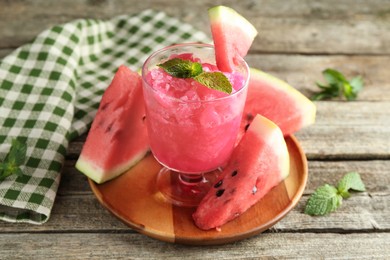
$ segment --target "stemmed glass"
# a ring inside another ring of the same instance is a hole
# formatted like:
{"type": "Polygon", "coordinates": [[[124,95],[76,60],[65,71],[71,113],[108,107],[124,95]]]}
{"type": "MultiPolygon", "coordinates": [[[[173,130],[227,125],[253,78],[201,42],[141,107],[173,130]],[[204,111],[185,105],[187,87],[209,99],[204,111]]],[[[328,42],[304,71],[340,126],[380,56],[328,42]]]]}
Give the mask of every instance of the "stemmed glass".
{"type": "MultiPolygon", "coordinates": [[[[154,53],[146,60],[142,68],[143,90],[146,112],[146,123],[152,154],[163,167],[157,177],[157,188],[169,202],[179,206],[196,206],[207,192],[217,177],[220,170],[227,162],[235,145],[239,129],[248,86],[249,72],[248,66],[243,59],[239,59],[236,71],[242,78],[241,84],[234,93],[213,96],[206,93],[202,99],[192,91],[183,90],[183,97],[173,96],[161,91],[153,85],[158,79],[151,80],[154,70],[158,69],[157,65],[177,56],[190,56],[194,59],[199,59],[204,64],[215,64],[214,46],[207,44],[189,43],[169,46],[154,53]]],[[[171,87],[166,78],[162,79],[167,88],[171,87]]],[[[173,87],[180,88],[180,84],[177,84],[173,87]]]]}

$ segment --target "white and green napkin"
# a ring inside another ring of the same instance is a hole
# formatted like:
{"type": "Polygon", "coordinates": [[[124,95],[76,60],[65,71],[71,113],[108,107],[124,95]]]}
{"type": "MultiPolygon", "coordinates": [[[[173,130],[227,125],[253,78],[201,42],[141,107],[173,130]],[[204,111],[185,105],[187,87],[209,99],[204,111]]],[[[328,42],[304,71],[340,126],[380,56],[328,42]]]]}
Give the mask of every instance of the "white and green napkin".
{"type": "Polygon", "coordinates": [[[146,10],[138,14],[119,16],[107,21],[88,19],[77,20],[66,24],[55,26],[37,36],[32,43],[22,46],[0,61],[0,161],[4,160],[9,151],[13,139],[17,139],[27,144],[27,159],[21,167],[23,175],[12,175],[0,182],[0,219],[11,222],[25,222],[37,224],[45,223],[49,218],[59,184],[61,172],[69,141],[85,132],[92,122],[102,95],[120,64],[124,64],[137,71],[146,58],[155,50],[174,43],[189,42],[208,42],[207,36],[190,25],[168,16],[164,13],[151,10],[146,10]]]}

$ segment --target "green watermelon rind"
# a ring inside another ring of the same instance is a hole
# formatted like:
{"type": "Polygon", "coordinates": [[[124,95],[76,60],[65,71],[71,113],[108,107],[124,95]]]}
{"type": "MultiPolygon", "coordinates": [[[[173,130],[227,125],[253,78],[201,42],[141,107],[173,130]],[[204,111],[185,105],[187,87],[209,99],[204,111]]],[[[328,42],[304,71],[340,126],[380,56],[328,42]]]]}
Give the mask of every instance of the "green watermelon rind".
{"type": "Polygon", "coordinates": [[[96,163],[93,161],[83,157],[84,156],[80,156],[75,166],[75,168],[97,183],[100,184],[115,178],[122,174],[137,164],[141,160],[145,157],[149,150],[150,149],[145,149],[147,150],[141,152],[137,155],[136,155],[130,160],[121,164],[116,167],[109,170],[104,170],[100,167],[96,167],[96,163]]]}

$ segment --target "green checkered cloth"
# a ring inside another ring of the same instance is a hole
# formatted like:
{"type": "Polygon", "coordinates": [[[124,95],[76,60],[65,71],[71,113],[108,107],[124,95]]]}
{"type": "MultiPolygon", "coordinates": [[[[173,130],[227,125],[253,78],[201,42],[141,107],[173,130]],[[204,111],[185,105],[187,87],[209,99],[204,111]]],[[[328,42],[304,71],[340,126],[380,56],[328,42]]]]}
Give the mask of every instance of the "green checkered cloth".
{"type": "Polygon", "coordinates": [[[193,27],[163,13],[150,10],[146,10],[138,14],[119,16],[107,21],[84,19],[57,26],[43,32],[30,44],[24,45],[0,61],[0,161],[4,159],[10,148],[12,140],[17,138],[28,145],[26,163],[22,166],[23,176],[11,175],[0,183],[0,219],[11,222],[24,222],[36,224],[45,223],[49,218],[59,185],[61,172],[69,141],[87,131],[93,119],[104,91],[111,81],[114,73],[122,63],[134,70],[138,70],[144,61],[153,51],[174,43],[187,42],[208,42],[207,36],[193,27]]]}

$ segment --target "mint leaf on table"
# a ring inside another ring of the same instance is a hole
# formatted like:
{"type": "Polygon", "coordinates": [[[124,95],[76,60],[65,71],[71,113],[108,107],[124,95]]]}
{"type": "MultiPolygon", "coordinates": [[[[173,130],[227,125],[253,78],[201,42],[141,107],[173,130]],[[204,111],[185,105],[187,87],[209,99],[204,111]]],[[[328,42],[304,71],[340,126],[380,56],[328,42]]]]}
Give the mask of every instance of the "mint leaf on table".
{"type": "Polygon", "coordinates": [[[331,185],[327,184],[319,187],[315,191],[310,197],[306,205],[304,213],[310,215],[325,215],[330,213],[334,211],[341,206],[343,198],[345,199],[350,197],[349,190],[361,191],[365,191],[365,186],[357,172],[350,172],[345,175],[340,181],[337,186],[337,188],[331,185]]]}
{"type": "Polygon", "coordinates": [[[326,184],[316,189],[316,190],[309,199],[306,206],[305,213],[311,215],[324,215],[334,211],[341,205],[342,201],[342,197],[338,194],[338,190],[333,186],[326,184]]]}
{"type": "Polygon", "coordinates": [[[219,72],[204,72],[200,63],[182,59],[178,58],[174,58],[156,66],[163,68],[168,74],[174,77],[181,78],[192,78],[201,84],[211,89],[218,90],[230,94],[233,88],[229,80],[223,73],[219,72]]]}
{"type": "Polygon", "coordinates": [[[349,190],[351,189],[357,191],[365,191],[365,186],[361,179],[359,174],[356,172],[350,172],[345,175],[340,181],[337,186],[337,189],[340,194],[343,198],[347,198],[351,196],[350,195],[349,190]]]}
{"type": "Polygon", "coordinates": [[[332,69],[327,69],[322,72],[325,79],[328,83],[328,85],[316,82],[316,85],[322,90],[315,94],[310,98],[313,100],[321,100],[330,99],[338,97],[342,98],[343,97],[348,101],[356,99],[358,94],[362,89],[364,85],[362,78],[359,76],[353,78],[352,80],[348,81],[342,73],[336,70],[332,69]]]}
{"type": "Polygon", "coordinates": [[[20,168],[21,165],[23,165],[26,159],[27,145],[23,143],[16,139],[12,140],[12,144],[9,152],[5,158],[3,162],[0,163],[0,181],[4,180],[4,179],[13,174],[15,174],[19,176],[23,174],[22,170],[20,168]]]}

